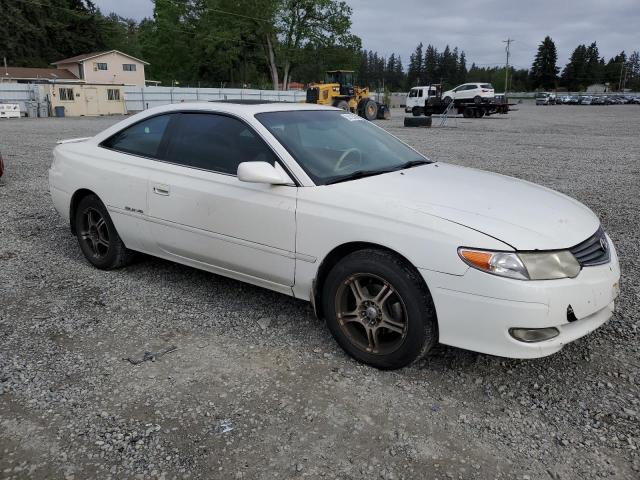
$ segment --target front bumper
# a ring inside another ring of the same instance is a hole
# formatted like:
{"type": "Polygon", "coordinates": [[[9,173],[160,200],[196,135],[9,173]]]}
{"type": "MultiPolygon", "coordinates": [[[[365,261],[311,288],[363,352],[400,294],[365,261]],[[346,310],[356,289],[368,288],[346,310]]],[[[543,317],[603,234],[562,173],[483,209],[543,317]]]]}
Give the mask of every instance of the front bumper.
{"type": "Polygon", "coordinates": [[[436,308],[441,343],[488,354],[513,358],[535,358],[549,355],[558,351],[565,345],[593,331],[609,319],[614,311],[614,300],[618,293],[620,273],[617,255],[610,240],[611,260],[608,264],[584,268],[576,278],[544,281],[519,281],[488,274],[471,268],[461,276],[451,275],[425,270],[421,272],[431,292],[436,308]],[[534,343],[527,343],[514,339],[508,331],[512,328],[541,328],[556,327],[560,333],[554,338],[534,343]],[[570,322],[566,312],[570,305],[577,319],[570,322]]]}

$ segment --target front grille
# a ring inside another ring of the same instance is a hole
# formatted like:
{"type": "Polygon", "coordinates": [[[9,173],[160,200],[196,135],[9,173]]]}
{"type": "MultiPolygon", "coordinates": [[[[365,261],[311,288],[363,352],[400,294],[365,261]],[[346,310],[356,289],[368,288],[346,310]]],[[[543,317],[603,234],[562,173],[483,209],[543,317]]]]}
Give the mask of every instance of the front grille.
{"type": "Polygon", "coordinates": [[[570,250],[582,267],[600,265],[608,263],[610,259],[610,246],[604,231],[601,226],[594,234],[586,240],[571,248],[570,250]]]}
{"type": "Polygon", "coordinates": [[[319,97],[319,88],[315,87],[314,87],[307,89],[306,96],[306,103],[309,103],[314,104],[318,103],[319,97]]]}

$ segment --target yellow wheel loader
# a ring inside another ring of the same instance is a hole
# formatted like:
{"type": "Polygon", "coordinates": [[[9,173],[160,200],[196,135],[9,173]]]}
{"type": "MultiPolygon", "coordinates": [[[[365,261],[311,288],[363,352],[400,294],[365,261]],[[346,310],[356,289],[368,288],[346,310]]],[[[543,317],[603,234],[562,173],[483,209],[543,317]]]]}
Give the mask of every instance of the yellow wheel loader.
{"type": "Polygon", "coordinates": [[[310,103],[333,106],[349,112],[355,113],[368,120],[381,119],[386,119],[390,118],[389,109],[384,105],[369,98],[369,88],[354,85],[354,72],[346,70],[327,71],[325,83],[311,84],[307,90],[306,103],[310,103]]]}

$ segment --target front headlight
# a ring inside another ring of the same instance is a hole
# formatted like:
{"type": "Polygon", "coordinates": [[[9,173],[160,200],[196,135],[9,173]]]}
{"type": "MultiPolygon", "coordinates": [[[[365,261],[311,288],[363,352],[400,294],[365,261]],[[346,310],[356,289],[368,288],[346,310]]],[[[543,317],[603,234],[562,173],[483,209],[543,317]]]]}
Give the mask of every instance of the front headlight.
{"type": "Polygon", "coordinates": [[[520,253],[510,252],[500,252],[472,249],[460,247],[458,253],[461,259],[470,266],[485,272],[509,278],[524,280],[545,280],[565,278],[574,278],[580,271],[580,265],[571,252],[565,251],[520,253]]]}

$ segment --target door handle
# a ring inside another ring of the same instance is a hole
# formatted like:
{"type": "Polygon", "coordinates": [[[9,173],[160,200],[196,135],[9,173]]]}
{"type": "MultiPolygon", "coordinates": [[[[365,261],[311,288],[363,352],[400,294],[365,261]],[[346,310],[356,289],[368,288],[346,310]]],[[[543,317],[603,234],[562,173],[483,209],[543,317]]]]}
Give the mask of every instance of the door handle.
{"type": "Polygon", "coordinates": [[[154,186],[153,187],[153,192],[158,195],[168,196],[170,194],[170,190],[168,186],[166,185],[156,185],[154,186]]]}

